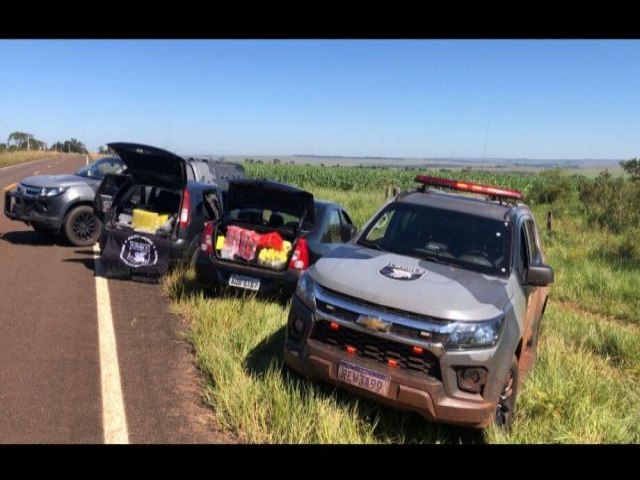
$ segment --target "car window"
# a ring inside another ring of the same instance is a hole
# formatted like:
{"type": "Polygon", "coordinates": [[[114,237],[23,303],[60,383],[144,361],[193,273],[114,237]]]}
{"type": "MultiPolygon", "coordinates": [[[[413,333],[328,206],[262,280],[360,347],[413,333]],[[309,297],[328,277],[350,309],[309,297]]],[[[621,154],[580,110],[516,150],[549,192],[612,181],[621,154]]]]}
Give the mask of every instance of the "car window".
{"type": "Polygon", "coordinates": [[[322,243],[342,243],[341,233],[341,229],[342,225],[339,211],[336,209],[331,209],[329,216],[329,221],[325,232],[322,238],[322,243]]]}
{"type": "Polygon", "coordinates": [[[529,264],[535,263],[538,253],[536,238],[536,231],[534,224],[532,220],[526,220],[524,224],[527,238],[529,264]]]}
{"type": "Polygon", "coordinates": [[[194,172],[194,167],[191,163],[187,163],[187,176],[188,180],[195,181],[196,179],[195,170],[194,172]]]}
{"type": "Polygon", "coordinates": [[[241,209],[233,209],[227,212],[227,218],[235,221],[247,223],[254,225],[275,228],[285,228],[290,229],[297,228],[300,222],[300,218],[285,212],[281,212],[273,210],[256,208],[243,208],[241,209]]]}
{"type": "Polygon", "coordinates": [[[370,229],[366,236],[366,240],[374,242],[380,240],[384,238],[392,219],[395,214],[396,210],[394,209],[390,209],[383,213],[376,222],[370,229]]]}
{"type": "Polygon", "coordinates": [[[392,203],[383,210],[364,231],[358,242],[366,247],[455,266],[484,273],[505,276],[510,270],[512,225],[502,220],[492,219],[460,212],[407,203],[392,203]]]}
{"type": "Polygon", "coordinates": [[[353,225],[353,222],[345,211],[341,210],[340,212],[341,218],[343,225],[353,225]]]}
{"type": "Polygon", "coordinates": [[[106,157],[96,161],[89,165],[79,170],[74,174],[83,177],[101,179],[107,174],[117,174],[122,172],[123,168],[123,164],[119,159],[112,157],[106,157]]]}
{"type": "Polygon", "coordinates": [[[524,223],[520,229],[520,249],[518,262],[518,266],[521,273],[522,274],[529,264],[529,249],[527,243],[527,236],[526,231],[524,223]]]}

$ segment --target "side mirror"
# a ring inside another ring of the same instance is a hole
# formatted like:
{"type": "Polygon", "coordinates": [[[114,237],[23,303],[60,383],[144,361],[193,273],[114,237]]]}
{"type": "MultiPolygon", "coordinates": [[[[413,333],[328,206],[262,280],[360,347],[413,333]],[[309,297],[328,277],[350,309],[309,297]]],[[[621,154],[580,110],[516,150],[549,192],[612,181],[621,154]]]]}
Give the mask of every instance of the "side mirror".
{"type": "Polygon", "coordinates": [[[341,238],[343,242],[347,242],[351,240],[356,235],[357,231],[357,227],[353,225],[343,225],[341,229],[341,238]]]}
{"type": "Polygon", "coordinates": [[[541,287],[546,286],[554,282],[554,273],[552,268],[547,265],[542,264],[540,265],[533,265],[528,268],[525,275],[525,284],[532,286],[539,286],[541,287]]]}

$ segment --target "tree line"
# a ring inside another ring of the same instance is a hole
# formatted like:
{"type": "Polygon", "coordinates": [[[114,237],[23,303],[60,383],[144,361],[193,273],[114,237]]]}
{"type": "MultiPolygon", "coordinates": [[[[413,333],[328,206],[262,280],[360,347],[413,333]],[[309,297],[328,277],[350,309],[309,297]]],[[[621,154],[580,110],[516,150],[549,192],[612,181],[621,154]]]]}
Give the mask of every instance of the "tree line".
{"type": "Polygon", "coordinates": [[[41,150],[50,150],[71,153],[88,153],[84,143],[74,138],[63,141],[59,141],[48,147],[47,143],[36,138],[33,134],[26,132],[14,131],[8,137],[6,143],[0,143],[0,152],[7,151],[41,150]]]}

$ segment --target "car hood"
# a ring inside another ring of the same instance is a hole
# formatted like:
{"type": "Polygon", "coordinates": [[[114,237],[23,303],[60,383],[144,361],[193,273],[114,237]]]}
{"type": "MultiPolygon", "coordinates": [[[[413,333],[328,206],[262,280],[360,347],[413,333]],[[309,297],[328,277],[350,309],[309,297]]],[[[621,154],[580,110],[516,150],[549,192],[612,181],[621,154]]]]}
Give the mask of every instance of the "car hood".
{"type": "Polygon", "coordinates": [[[157,186],[175,190],[181,190],[185,188],[187,183],[186,162],[183,158],[175,154],[155,147],[132,143],[111,143],[107,145],[117,153],[127,167],[127,174],[131,175],[138,183],[157,186]]]}
{"type": "Polygon", "coordinates": [[[321,259],[309,270],[309,274],[322,287],[374,304],[442,319],[464,321],[485,320],[494,318],[502,313],[514,293],[508,280],[415,258],[364,248],[352,244],[348,244],[337,248],[321,259]]]}
{"type": "Polygon", "coordinates": [[[305,214],[305,222],[314,223],[314,198],[312,194],[288,185],[266,180],[235,179],[229,181],[229,187],[225,202],[225,210],[229,211],[242,208],[242,209],[253,208],[273,210],[299,217],[305,214]]]}
{"type": "Polygon", "coordinates": [[[38,176],[32,176],[24,178],[20,183],[28,186],[37,187],[70,187],[88,183],[86,178],[74,175],[40,175],[38,176]]]}

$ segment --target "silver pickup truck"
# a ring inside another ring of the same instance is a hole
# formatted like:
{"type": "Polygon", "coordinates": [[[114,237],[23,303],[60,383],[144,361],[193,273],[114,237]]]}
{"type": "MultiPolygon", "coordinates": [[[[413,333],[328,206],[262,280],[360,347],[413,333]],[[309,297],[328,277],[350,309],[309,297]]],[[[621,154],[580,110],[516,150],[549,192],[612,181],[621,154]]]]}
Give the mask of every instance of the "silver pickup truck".
{"type": "Polygon", "coordinates": [[[285,364],[308,377],[329,382],[358,394],[401,409],[416,411],[429,420],[480,428],[493,423],[509,428],[513,416],[519,380],[534,362],[539,329],[554,271],[546,265],[534,218],[528,206],[518,202],[522,197],[520,192],[490,186],[418,175],[419,189],[402,193],[382,207],[351,242],[330,252],[301,276],[290,308],[284,351],[285,364]]]}

